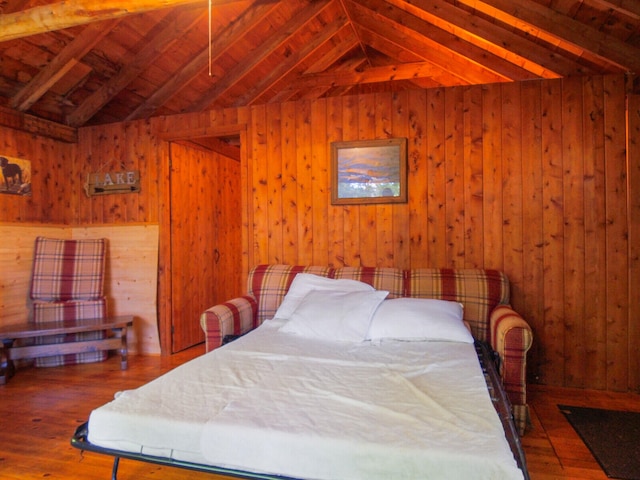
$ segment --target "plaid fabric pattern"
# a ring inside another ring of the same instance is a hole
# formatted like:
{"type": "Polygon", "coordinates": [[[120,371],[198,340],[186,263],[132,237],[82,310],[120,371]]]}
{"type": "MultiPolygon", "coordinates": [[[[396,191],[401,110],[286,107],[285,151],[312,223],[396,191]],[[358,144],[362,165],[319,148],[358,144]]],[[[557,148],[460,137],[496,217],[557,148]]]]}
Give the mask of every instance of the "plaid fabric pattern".
{"type": "MultiPolygon", "coordinates": [[[[70,320],[81,318],[92,319],[106,316],[106,299],[103,297],[96,300],[56,302],[48,302],[34,301],[33,305],[34,319],[35,323],[70,320]]],[[[37,367],[49,367],[103,361],[108,357],[108,351],[98,351],[36,358],[34,362],[37,367]]],[[[45,344],[66,343],[75,341],[98,340],[106,337],[106,331],[96,331],[94,332],[83,332],[64,335],[58,335],[39,337],[35,339],[35,344],[45,344]]]]}
{"type": "MultiPolygon", "coordinates": [[[[52,321],[91,319],[106,316],[106,300],[104,296],[104,277],[106,250],[106,239],[93,239],[71,240],[37,237],[35,243],[30,295],[33,302],[34,322],[38,323],[52,321]]],[[[109,353],[105,351],[52,356],[35,359],[35,365],[43,367],[95,362],[105,360],[109,353]]],[[[36,343],[43,344],[103,339],[106,335],[106,331],[96,331],[36,338],[36,343]]]]}
{"type": "Polygon", "coordinates": [[[290,286],[293,280],[298,273],[308,273],[331,278],[333,275],[333,269],[329,267],[309,266],[273,265],[261,265],[254,268],[250,273],[248,279],[249,295],[251,295],[257,300],[258,306],[258,314],[257,323],[260,324],[265,320],[273,318],[278,308],[290,286]]]}
{"type": "Polygon", "coordinates": [[[506,392],[513,407],[517,427],[522,435],[530,420],[528,408],[526,402],[526,355],[532,344],[533,338],[531,330],[522,317],[508,305],[499,305],[492,311],[490,319],[491,344],[502,360],[500,366],[500,372],[506,392]]]}
{"type": "Polygon", "coordinates": [[[52,301],[81,300],[89,300],[98,298],[103,294],[106,239],[67,240],[39,237],[36,238],[30,295],[32,299],[52,301]]]}
{"type": "Polygon", "coordinates": [[[501,272],[494,270],[470,269],[415,269],[407,272],[407,279],[405,296],[417,298],[431,298],[461,302],[464,306],[464,319],[471,327],[474,337],[482,341],[487,341],[489,337],[489,317],[491,312],[497,305],[509,302],[509,282],[507,277],[501,272]]]}
{"type": "Polygon", "coordinates": [[[223,338],[227,335],[241,335],[259,326],[257,320],[258,304],[253,296],[242,296],[212,307],[204,312],[201,316],[200,320],[201,326],[206,334],[206,352],[210,351],[222,345],[223,338]]]}
{"type": "Polygon", "coordinates": [[[339,279],[348,279],[355,280],[366,283],[372,286],[377,290],[384,290],[389,292],[388,298],[396,298],[404,296],[404,271],[392,268],[358,267],[344,267],[335,270],[334,278],[339,279]]]}

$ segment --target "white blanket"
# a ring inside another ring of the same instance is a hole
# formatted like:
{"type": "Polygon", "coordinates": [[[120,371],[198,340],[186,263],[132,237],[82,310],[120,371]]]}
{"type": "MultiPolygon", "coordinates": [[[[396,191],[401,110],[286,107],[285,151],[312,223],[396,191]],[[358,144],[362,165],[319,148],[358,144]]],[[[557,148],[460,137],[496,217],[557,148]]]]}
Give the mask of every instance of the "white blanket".
{"type": "Polygon", "coordinates": [[[278,332],[279,323],[273,319],[243,338],[199,358],[134,391],[121,392],[114,401],[92,412],[89,424],[89,440],[96,445],[243,470],[310,479],[358,479],[471,478],[522,479],[491,401],[472,344],[444,342],[395,342],[348,344],[311,340],[278,332]]]}

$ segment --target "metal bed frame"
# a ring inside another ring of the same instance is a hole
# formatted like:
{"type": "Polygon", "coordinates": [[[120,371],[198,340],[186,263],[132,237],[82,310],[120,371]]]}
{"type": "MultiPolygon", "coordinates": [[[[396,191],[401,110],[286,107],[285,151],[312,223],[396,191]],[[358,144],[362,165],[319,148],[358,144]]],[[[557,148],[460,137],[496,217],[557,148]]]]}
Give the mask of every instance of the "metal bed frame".
{"type": "MultiPolygon", "coordinates": [[[[111,480],[117,480],[118,470],[120,459],[127,459],[167,466],[249,480],[300,480],[291,477],[243,471],[155,456],[100,447],[92,444],[88,440],[88,421],[77,428],[71,439],[71,445],[79,450],[102,454],[114,457],[111,480]]],[[[518,466],[522,472],[525,480],[530,478],[528,473],[524,451],[514,421],[510,403],[506,395],[498,373],[497,366],[498,356],[486,343],[476,341],[475,346],[485,378],[491,399],[503,426],[505,434],[518,466]]]]}

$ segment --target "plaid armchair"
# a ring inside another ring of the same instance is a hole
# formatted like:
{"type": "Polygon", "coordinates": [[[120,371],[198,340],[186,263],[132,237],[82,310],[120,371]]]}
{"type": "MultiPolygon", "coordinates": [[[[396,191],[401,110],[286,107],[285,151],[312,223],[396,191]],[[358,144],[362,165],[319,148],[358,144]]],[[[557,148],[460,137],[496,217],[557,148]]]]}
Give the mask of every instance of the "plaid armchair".
{"type": "Polygon", "coordinates": [[[421,269],[405,270],[393,268],[353,267],[336,268],[316,266],[260,265],[248,272],[248,294],[209,308],[201,315],[200,322],[206,336],[206,350],[210,351],[220,346],[225,336],[244,334],[274,316],[297,273],[310,273],[331,278],[356,280],[368,283],[378,290],[390,291],[388,298],[406,297],[429,298],[457,301],[464,305],[464,320],[470,327],[475,338],[489,343],[500,357],[500,374],[512,407],[517,428],[522,435],[529,421],[529,413],[526,401],[526,359],[533,340],[532,330],[525,320],[509,306],[510,290],[509,281],[505,274],[496,270],[474,269],[421,269]]]}
{"type": "MultiPolygon", "coordinates": [[[[35,248],[30,292],[33,308],[33,321],[37,323],[56,321],[91,319],[107,316],[106,299],[104,295],[104,280],[106,245],[106,239],[67,240],[38,237],[35,242],[35,248]]],[[[107,359],[107,351],[97,351],[38,358],[34,361],[37,366],[54,366],[101,361],[107,359]]],[[[36,344],[63,343],[84,340],[97,340],[105,338],[106,331],[91,332],[41,337],[36,338],[36,344]]]]}

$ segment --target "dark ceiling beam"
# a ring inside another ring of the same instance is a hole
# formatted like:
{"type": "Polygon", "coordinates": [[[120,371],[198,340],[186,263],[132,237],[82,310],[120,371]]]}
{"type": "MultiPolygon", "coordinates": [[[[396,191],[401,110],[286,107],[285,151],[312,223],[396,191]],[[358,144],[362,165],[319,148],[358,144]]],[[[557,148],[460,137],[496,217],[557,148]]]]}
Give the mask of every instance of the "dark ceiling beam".
{"type": "Polygon", "coordinates": [[[516,24],[522,21],[561,42],[559,48],[563,48],[562,43],[576,47],[586,57],[596,57],[600,62],[610,65],[612,71],[627,71],[631,73],[640,73],[640,49],[614,37],[573,19],[557,11],[530,0],[458,0],[475,8],[483,8],[483,4],[491,8],[508,16],[506,24],[516,24]]]}
{"type": "Polygon", "coordinates": [[[326,0],[317,0],[306,5],[301,9],[287,22],[253,51],[247,53],[246,59],[240,62],[233,68],[226,72],[224,76],[207,91],[202,98],[195,103],[188,111],[191,112],[198,112],[203,111],[210,107],[221,95],[253,70],[259,63],[265,59],[290,38],[290,36],[305,25],[329,5],[330,1],[326,0]]]}
{"type": "Polygon", "coordinates": [[[288,57],[266,76],[256,83],[251,86],[248,90],[235,100],[233,106],[249,105],[253,104],[262,97],[261,96],[285,77],[293,72],[297,66],[301,64],[326,42],[328,41],[341,30],[350,28],[346,17],[339,17],[330,23],[325,25],[313,38],[313,40],[304,44],[301,48],[288,57]]]}
{"type": "Polygon", "coordinates": [[[54,58],[31,79],[10,101],[10,106],[20,111],[26,111],[36,102],[63,76],[78,62],[106,35],[116,26],[120,19],[96,23],[89,25],[54,58]]]}
{"type": "Polygon", "coordinates": [[[434,43],[434,48],[438,49],[444,56],[455,62],[460,59],[464,59],[475,65],[476,69],[481,70],[485,69],[499,76],[504,80],[518,81],[539,78],[539,76],[497,55],[463,39],[439,27],[420,18],[413,13],[402,9],[383,0],[353,0],[360,5],[383,16],[400,27],[413,30],[417,35],[425,37],[434,43]]]}
{"type": "MultiPolygon", "coordinates": [[[[39,6],[9,14],[0,15],[0,42],[6,41],[47,32],[59,30],[104,20],[113,19],[160,9],[185,5],[199,5],[206,9],[208,0],[66,0],[62,2],[39,6]]],[[[239,0],[212,0],[214,6],[235,2],[239,0]]]]}
{"type": "Polygon", "coordinates": [[[0,126],[32,133],[37,136],[50,138],[68,143],[78,143],[78,134],[77,129],[71,127],[16,111],[0,105],[0,126]]]}
{"type": "Polygon", "coordinates": [[[336,72],[327,72],[304,75],[298,78],[292,87],[299,89],[322,87],[331,87],[358,84],[362,84],[386,82],[400,80],[408,80],[425,77],[430,78],[439,71],[439,68],[428,62],[414,63],[365,68],[360,71],[336,72]]]}
{"type": "Polygon", "coordinates": [[[210,53],[208,46],[204,48],[194,57],[176,71],[174,75],[151,95],[126,118],[126,120],[145,118],[151,115],[188,84],[199,74],[206,69],[208,60],[214,61],[243,36],[266,18],[278,6],[278,2],[268,2],[258,1],[249,8],[237,19],[222,30],[214,34],[210,53]]]}
{"type": "Polygon", "coordinates": [[[124,66],[117,74],[106,82],[97,90],[87,97],[78,108],[67,116],[66,121],[68,125],[77,127],[83,125],[105,105],[141,74],[140,73],[162,55],[164,51],[177,41],[182,35],[193,27],[200,21],[206,17],[206,10],[189,10],[179,13],[169,25],[151,38],[146,39],[144,47],[138,52],[129,64],[124,66]]]}
{"type": "Polygon", "coordinates": [[[593,2],[619,12],[628,16],[635,19],[640,19],[640,2],[637,0],[593,0],[593,2]]]}
{"type": "Polygon", "coordinates": [[[547,48],[503,27],[498,23],[492,22],[461,8],[455,6],[445,0],[406,0],[407,9],[416,9],[432,23],[444,23],[451,32],[460,34],[461,38],[468,38],[480,47],[494,52],[509,61],[526,69],[541,78],[556,78],[565,76],[590,73],[586,69],[573,60],[554,53],[547,48]]]}
{"type": "MultiPolygon", "coordinates": [[[[326,59],[326,55],[313,65],[302,74],[292,74],[282,79],[280,83],[285,87],[273,89],[278,92],[268,100],[268,103],[280,103],[293,100],[310,99],[316,99],[321,97],[330,89],[327,87],[321,87],[301,90],[297,88],[295,84],[297,79],[307,74],[318,73],[323,70],[315,70],[315,65],[323,63],[326,59]]],[[[369,63],[368,60],[359,50],[357,55],[341,62],[336,66],[331,67],[332,71],[348,71],[360,68],[369,63]]],[[[341,42],[352,46],[352,49],[360,48],[360,43],[353,38],[352,42],[341,42]]]]}
{"type": "Polygon", "coordinates": [[[376,33],[388,40],[419,56],[423,60],[438,66],[449,75],[458,79],[448,84],[451,85],[496,83],[510,80],[510,79],[478,64],[465,56],[450,51],[431,39],[423,35],[417,30],[427,23],[423,21],[417,22],[411,21],[409,26],[401,24],[386,16],[386,12],[378,12],[370,9],[358,2],[349,2],[352,18],[361,27],[376,33]]]}

